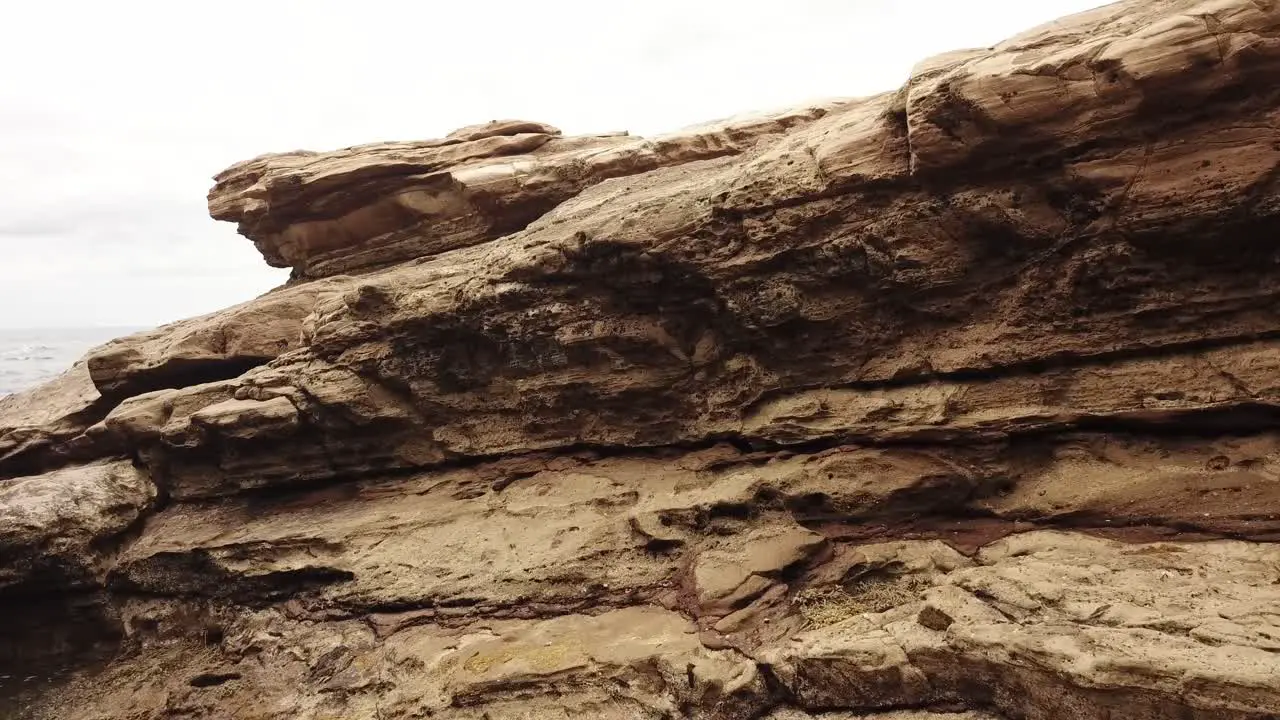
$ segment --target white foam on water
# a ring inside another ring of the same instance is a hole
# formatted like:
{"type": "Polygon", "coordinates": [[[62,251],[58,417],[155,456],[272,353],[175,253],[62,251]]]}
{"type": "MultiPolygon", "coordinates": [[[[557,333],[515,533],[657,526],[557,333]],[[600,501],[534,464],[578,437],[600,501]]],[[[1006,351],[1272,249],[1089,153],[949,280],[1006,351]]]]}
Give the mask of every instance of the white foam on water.
{"type": "Polygon", "coordinates": [[[23,391],[50,379],[68,369],[90,350],[112,339],[136,332],[136,328],[52,328],[46,329],[0,330],[0,396],[23,391]]]}

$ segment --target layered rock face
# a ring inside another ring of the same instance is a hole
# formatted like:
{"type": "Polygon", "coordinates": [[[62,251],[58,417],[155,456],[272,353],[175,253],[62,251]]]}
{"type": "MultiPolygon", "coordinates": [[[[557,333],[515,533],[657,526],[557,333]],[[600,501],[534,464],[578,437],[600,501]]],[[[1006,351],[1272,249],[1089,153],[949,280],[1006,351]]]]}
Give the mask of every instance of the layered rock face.
{"type": "Polygon", "coordinates": [[[50,385],[0,401],[0,717],[53,719],[622,718],[968,720],[1261,720],[1280,716],[1280,495],[1280,81],[1280,3],[1256,0],[1131,0],[1061,20],[988,48],[922,62],[899,92],[704,125],[659,138],[567,137],[544,123],[496,120],[437,140],[263,156],[222,172],[208,198],[213,216],[235,222],[271,264],[295,268],[290,284],[239,307],[108,344],[50,385]]]}

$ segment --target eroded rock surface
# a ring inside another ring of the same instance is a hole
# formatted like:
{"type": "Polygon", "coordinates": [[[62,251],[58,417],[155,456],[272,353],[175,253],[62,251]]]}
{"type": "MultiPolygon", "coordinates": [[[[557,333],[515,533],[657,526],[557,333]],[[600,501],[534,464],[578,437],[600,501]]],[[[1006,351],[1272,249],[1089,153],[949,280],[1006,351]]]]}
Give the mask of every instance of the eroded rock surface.
{"type": "Polygon", "coordinates": [[[1253,429],[1273,422],[1277,259],[1268,231],[1277,211],[1273,182],[1280,157],[1274,75],[1280,64],[1271,6],[1246,2],[1206,5],[1184,2],[1115,7],[1080,18],[1081,27],[1029,33],[991,51],[927,64],[902,92],[842,105],[738,155],[669,166],[592,185],[516,233],[360,278],[348,292],[327,294],[307,323],[308,351],[243,376],[208,401],[287,397],[299,414],[292,437],[273,424],[262,439],[189,432],[181,415],[161,414],[163,427],[117,424],[169,483],[279,484],[585,444],[618,448],[672,445],[732,436],[760,446],[825,442],[976,440],[1107,424],[1158,429],[1173,424],[1253,429]],[[1173,115],[1161,98],[1170,93],[1197,111],[1173,115]],[[1196,17],[1197,7],[1237,30],[1212,30],[1196,17]],[[1095,88],[1090,62],[1116,83],[1095,88]]]}
{"type": "Polygon", "coordinates": [[[261,156],[219,174],[209,205],[294,276],[289,285],[236,308],[114,342],[56,381],[0,405],[0,716],[42,720],[647,718],[889,720],[1269,720],[1280,710],[1280,260],[1273,238],[1280,224],[1280,5],[1257,0],[1129,0],[1048,24],[991,48],[953,53],[921,63],[900,91],[708,125],[649,140],[618,134],[573,138],[544,123],[497,119],[433,140],[261,156]]]}
{"type": "Polygon", "coordinates": [[[300,284],[275,290],[247,303],[205,316],[184,321],[113,341],[89,354],[86,360],[91,377],[101,394],[120,399],[156,390],[183,387],[237,376],[302,345],[302,325],[323,295],[343,288],[348,279],[336,278],[330,280],[300,284]]]}
{"type": "Polygon", "coordinates": [[[111,540],[127,530],[145,515],[156,496],[156,490],[147,476],[126,462],[115,461],[74,467],[39,476],[9,479],[0,484],[0,556],[4,559],[0,573],[0,596],[15,591],[31,592],[30,586],[78,587],[88,584],[101,584],[104,558],[111,540]]]}
{"type": "Polygon", "coordinates": [[[385,266],[483,242],[517,231],[569,198],[602,181],[705,159],[739,155],[764,140],[821,117],[838,102],[774,114],[740,118],[651,139],[633,138],[623,134],[564,138],[558,129],[541,123],[509,120],[462,128],[442,140],[370,144],[327,153],[299,152],[268,155],[233,166],[218,176],[208,198],[215,219],[234,221],[274,267],[293,267],[295,277],[312,278],[385,266]]]}
{"type": "Polygon", "coordinates": [[[27,391],[0,397],[0,478],[35,474],[78,460],[91,460],[123,448],[113,444],[104,433],[88,434],[88,429],[102,420],[113,405],[103,398],[93,382],[85,361],[81,361],[64,373],[42,385],[27,391]]]}
{"type": "Polygon", "coordinates": [[[303,323],[326,293],[345,291],[352,281],[346,276],[283,287],[235,307],[114,340],[92,350],[70,370],[42,386],[0,398],[0,478],[37,474],[75,463],[135,454],[135,449],[107,430],[104,419],[125,400],[152,392],[198,386],[235,377],[303,346],[303,323]]]}
{"type": "Polygon", "coordinates": [[[869,705],[925,705],[956,700],[995,707],[1012,717],[1043,716],[1046,707],[1071,707],[1084,718],[1130,717],[1261,718],[1274,713],[1280,698],[1280,656],[1276,652],[1277,626],[1271,609],[1280,597],[1276,571],[1280,548],[1231,542],[1132,545],[1054,532],[1037,532],[1012,536],[982,549],[973,565],[932,580],[920,603],[907,603],[880,614],[865,614],[802,632],[761,656],[801,705],[818,709],[846,705],[851,694],[867,697],[869,705]]]}

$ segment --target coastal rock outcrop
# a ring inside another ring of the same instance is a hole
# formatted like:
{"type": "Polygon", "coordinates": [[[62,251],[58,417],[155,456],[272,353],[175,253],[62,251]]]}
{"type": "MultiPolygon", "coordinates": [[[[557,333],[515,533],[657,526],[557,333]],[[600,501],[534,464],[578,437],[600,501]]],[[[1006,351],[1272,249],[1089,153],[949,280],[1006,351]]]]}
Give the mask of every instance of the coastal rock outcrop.
{"type": "Polygon", "coordinates": [[[38,720],[646,718],[888,720],[1265,720],[1280,716],[1280,251],[1280,3],[1258,0],[1127,0],[1039,27],[998,45],[926,60],[897,92],[727,120],[648,140],[617,134],[570,138],[545,123],[506,119],[460,129],[444,139],[260,156],[220,173],[208,199],[213,216],[238,224],[271,265],[294,268],[289,284],[235,308],[109,343],[53,383],[0,401],[0,716],[38,720]]]}
{"type": "Polygon", "coordinates": [[[271,266],[292,267],[296,278],[314,278],[381,267],[487,241],[518,231],[567,199],[600,182],[700,160],[739,155],[762,141],[822,117],[838,100],[827,104],[731,120],[650,139],[628,137],[625,133],[565,138],[557,128],[542,123],[508,120],[467,127],[434,141],[369,144],[328,153],[300,152],[269,155],[235,165],[218,175],[209,196],[210,213],[217,219],[237,222],[241,233],[252,240],[271,266]]]}
{"type": "Polygon", "coordinates": [[[0,397],[0,478],[36,474],[76,461],[89,461],[124,449],[117,446],[113,447],[103,433],[88,434],[88,429],[103,419],[112,407],[111,403],[103,398],[91,378],[86,361],[82,360],[67,371],[46,383],[30,390],[0,397]]]}
{"type": "Polygon", "coordinates": [[[247,303],[205,316],[190,319],[114,340],[92,350],[75,366],[52,381],[28,391],[0,397],[0,478],[36,474],[74,462],[126,455],[127,448],[106,432],[102,421],[122,400],[152,391],[186,387],[212,381],[233,378],[302,345],[302,325],[325,293],[343,289],[350,278],[338,277],[275,290],[247,303]]]}
{"type": "Polygon", "coordinates": [[[34,477],[9,479],[0,485],[0,556],[5,559],[0,575],[0,594],[20,590],[27,594],[40,585],[71,589],[88,584],[102,584],[103,554],[108,551],[110,541],[125,532],[145,515],[156,496],[155,488],[147,476],[127,462],[116,461],[84,465],[34,477]]]}

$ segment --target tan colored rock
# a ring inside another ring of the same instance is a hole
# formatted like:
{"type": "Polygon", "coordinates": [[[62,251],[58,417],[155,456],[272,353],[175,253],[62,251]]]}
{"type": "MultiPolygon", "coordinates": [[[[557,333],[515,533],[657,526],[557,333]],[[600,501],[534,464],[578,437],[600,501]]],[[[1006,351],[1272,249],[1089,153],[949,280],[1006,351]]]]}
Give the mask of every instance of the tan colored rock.
{"type": "Polygon", "coordinates": [[[25,392],[0,397],[0,477],[37,474],[72,463],[122,455],[128,449],[100,423],[122,400],[154,390],[180,388],[234,377],[301,346],[303,323],[323,293],[339,291],[351,283],[348,278],[335,278],[278,289],[239,306],[117,339],[90,351],[83,360],[54,380],[25,392]]]}
{"type": "Polygon", "coordinates": [[[272,432],[291,433],[296,431],[298,423],[298,414],[291,402],[286,397],[277,397],[269,400],[229,400],[203,408],[190,416],[193,424],[219,432],[230,437],[261,437],[272,432]]]}
{"type": "Polygon", "coordinates": [[[470,142],[487,138],[527,134],[538,134],[550,136],[558,136],[562,134],[558,128],[542,123],[517,120],[497,120],[486,123],[469,126],[456,130],[448,134],[445,139],[461,142],[470,142]]]}
{"type": "MultiPolygon", "coordinates": [[[[1275,8],[1266,3],[1236,2],[1232,0],[1193,0],[1184,2],[1117,3],[1041,26],[999,44],[994,52],[967,54],[919,67],[909,86],[907,123],[912,139],[912,166],[917,171],[938,172],[981,157],[985,163],[1027,162],[1044,151],[1046,142],[1083,146],[1095,132],[1134,131],[1133,118],[1202,103],[1213,104],[1223,84],[1247,83],[1266,67],[1266,58],[1278,49],[1270,31],[1276,24],[1275,8]]],[[[1173,184],[1210,185],[1208,171],[1198,177],[1179,177],[1173,184]]],[[[1147,167],[1140,180],[1158,179],[1165,174],[1158,165],[1147,167]]],[[[1236,167],[1213,173],[1230,177],[1232,172],[1247,171],[1256,158],[1236,167]]],[[[1215,157],[1218,149],[1196,148],[1195,152],[1215,157]]],[[[1150,157],[1158,162],[1161,142],[1154,144],[1150,157]]],[[[1231,154],[1230,141],[1220,150],[1231,154]]]]}
{"type": "MultiPolygon", "coordinates": [[[[178,661],[162,671],[139,677],[132,691],[103,694],[96,709],[44,701],[87,720],[103,720],[123,714],[145,717],[194,712],[213,718],[262,718],[287,716],[307,720],[374,713],[386,719],[422,717],[474,718],[562,717],[576,708],[607,718],[648,717],[747,718],[759,715],[770,703],[761,673],[750,659],[729,651],[709,651],[701,646],[690,622],[677,614],[655,608],[635,607],[591,616],[569,615],[541,622],[498,622],[446,631],[430,627],[409,628],[380,643],[359,623],[341,622],[312,627],[269,612],[243,616],[224,629],[224,650],[191,662],[172,638],[152,659],[178,661]],[[236,656],[257,660],[236,663],[236,656]]],[[[177,619],[153,608],[137,607],[135,619],[169,627],[177,619]]]]}
{"type": "Polygon", "coordinates": [[[85,434],[89,428],[102,420],[112,405],[103,399],[93,383],[86,365],[83,361],[57,377],[33,389],[0,397],[0,478],[36,474],[77,460],[84,461],[120,452],[123,448],[103,433],[85,434]]]}
{"type": "MultiPolygon", "coordinates": [[[[737,437],[750,444],[986,440],[1110,424],[1152,428],[1261,427],[1274,404],[1276,258],[1267,230],[1279,209],[1272,181],[1280,154],[1272,121],[1278,110],[1269,73],[1280,67],[1280,47],[1269,38],[1275,12],[1242,0],[1207,3],[1177,0],[1087,14],[984,51],[954,55],[923,67],[902,92],[741,124],[686,131],[681,140],[567,139],[534,133],[265,158],[232,169],[214,193],[215,215],[240,218],[246,233],[305,268],[310,261],[377,267],[411,256],[416,260],[361,279],[358,288],[325,297],[307,324],[306,350],[238,380],[238,398],[291,397],[308,432],[224,455],[217,435],[175,448],[147,448],[174,475],[240,464],[258,477],[320,480],[377,470],[578,445],[645,447],[737,437]],[[388,228],[312,207],[341,199],[383,218],[364,203],[402,203],[401,185],[424,173],[471,198],[471,172],[503,203],[528,200],[513,152],[554,174],[562,143],[599,144],[586,162],[593,180],[510,230],[455,235],[451,219],[476,220],[470,200],[443,215],[387,212],[388,228]],[[377,461],[313,465],[322,448],[354,443],[377,461]],[[353,428],[341,418],[373,396],[386,423],[353,428]],[[334,373],[357,376],[352,395],[315,393],[334,373]],[[1181,101],[1203,111],[1170,116],[1181,101]],[[535,137],[537,149],[506,146],[535,137]],[[1189,19],[1206,13],[1223,27],[1189,19]],[[1223,41],[1217,63],[1205,58],[1223,41]]],[[[231,485],[273,483],[234,476],[231,485]]]]}
{"type": "MultiPolygon", "coordinates": [[[[375,612],[377,627],[394,628],[413,619],[395,608],[416,608],[437,621],[460,622],[473,617],[536,617],[644,602],[679,605],[684,586],[691,592],[690,611],[711,616],[727,613],[722,600],[754,577],[775,583],[817,561],[824,537],[798,526],[798,522],[838,533],[830,517],[869,527],[899,524],[912,515],[951,509],[954,499],[991,483],[980,475],[957,474],[944,486],[910,452],[860,451],[777,459],[759,468],[741,458],[709,451],[670,458],[631,456],[603,459],[534,457],[292,493],[277,501],[249,496],[219,502],[175,503],[151,518],[140,538],[121,555],[115,579],[147,594],[179,594],[250,599],[265,594],[286,595],[299,583],[311,589],[299,602],[314,611],[375,612]],[[716,607],[703,611],[695,596],[705,592],[716,607]],[[708,579],[727,579],[709,593],[708,579]],[[825,495],[825,505],[813,502],[814,494],[825,495]],[[475,531],[496,522],[497,531],[475,531]],[[713,466],[699,467],[699,456],[713,466]]],[[[959,567],[956,551],[928,545],[928,553],[904,565],[902,557],[853,552],[833,559],[834,577],[818,577],[821,582],[836,582],[853,567],[860,575],[899,565],[912,572],[959,567]]],[[[1009,468],[997,465],[986,469],[988,479],[1002,477],[1009,468]]],[[[751,599],[750,587],[727,605],[751,599]]]]}
{"type": "Polygon", "coordinates": [[[1280,312],[1276,246],[1280,152],[1280,5],[1248,0],[1130,0],[1046,25],[997,46],[931,58],[896,92],[707,124],[650,140],[617,134],[572,138],[545,124],[505,119],[462,129],[443,139],[265,156],[229,168],[209,195],[214,216],[235,221],[271,263],[295,268],[292,284],[234,309],[114,343],[53,384],[0,404],[0,479],[1,518],[0,716],[36,720],[332,720],[645,718],[891,720],[1271,720],[1280,715],[1280,549],[1280,312]]]}
{"type": "Polygon", "coordinates": [[[329,280],[279,288],[249,302],[201,317],[182,321],[114,341],[90,353],[86,360],[95,385],[105,395],[122,398],[162,389],[177,388],[234,377],[301,346],[303,321],[313,311],[318,297],[344,288],[350,282],[342,277],[329,280]]]}
{"type": "Polygon", "coordinates": [[[1234,542],[1132,545],[1058,532],[1038,532],[1012,536],[982,549],[978,565],[948,573],[923,603],[911,602],[882,614],[861,614],[838,624],[806,632],[760,655],[804,707],[864,709],[882,704],[923,704],[957,701],[993,706],[1012,717],[1049,717],[1068,700],[1078,716],[1089,719],[1115,717],[1149,720],[1173,716],[1197,718],[1263,718],[1280,710],[1280,674],[1274,651],[1276,629],[1269,608],[1280,598],[1277,569],[1280,556],[1273,547],[1234,542]]]}
{"type": "Polygon", "coordinates": [[[1280,528],[1280,470],[1275,465],[1280,456],[1274,435],[1222,438],[1210,443],[1179,442],[1156,438],[1119,438],[1112,436],[1088,436],[1072,439],[1027,459],[1024,472],[1005,494],[980,501],[982,509],[1010,519],[1034,517],[1059,522],[1095,523],[1132,525],[1171,526],[1274,541],[1280,528]]]}
{"type": "MultiPolygon", "coordinates": [[[[97,707],[76,717],[161,716],[197,709],[212,718],[236,717],[263,702],[301,719],[377,706],[386,718],[410,718],[432,711],[448,717],[514,716],[596,705],[606,718],[640,710],[696,717],[744,718],[780,701],[816,712],[845,709],[866,713],[908,706],[993,705],[1000,717],[1052,718],[1065,701],[1083,718],[1264,718],[1280,704],[1273,653],[1277,555],[1271,548],[1241,542],[1126,544],[1055,531],[1012,536],[983,549],[975,566],[926,569],[937,584],[923,601],[910,599],[886,612],[856,613],[837,623],[794,633],[747,655],[706,648],[690,622],[676,613],[641,605],[587,616],[570,613],[543,620],[471,620],[455,626],[425,617],[380,634],[362,622],[314,615],[305,620],[271,611],[181,619],[156,600],[130,610],[135,632],[158,633],[148,650],[96,680],[76,680],[81,691],[151,662],[168,662],[168,672],[140,676],[140,683],[98,685],[97,707]],[[192,652],[178,639],[214,624],[221,639],[214,651],[192,652]],[[783,685],[784,696],[773,699],[761,680],[762,666],[783,685]],[[930,608],[952,619],[944,629],[931,627],[918,620],[930,608]]],[[[936,551],[898,543],[864,548],[868,556],[922,557],[936,551]]],[[[987,717],[956,712],[951,720],[987,717]]],[[[782,710],[778,717],[804,717],[782,710]]]]}
{"type": "Polygon", "coordinates": [[[704,612],[718,608],[730,609],[761,594],[788,569],[800,565],[825,544],[822,536],[799,527],[783,528],[750,532],[721,547],[701,553],[692,568],[699,602],[704,612]]]}
{"type": "Polygon", "coordinates": [[[832,105],[821,105],[764,116],[737,119],[645,140],[617,134],[563,139],[559,130],[541,123],[510,120],[458,129],[443,140],[366,145],[328,153],[299,152],[269,155],[238,164],[218,175],[208,198],[213,217],[239,223],[240,232],[252,240],[272,266],[294,268],[295,277],[312,278],[376,268],[490,240],[521,229],[578,192],[607,179],[634,175],[662,167],[742,153],[759,142],[824,115],[832,105]]]}
{"type": "MultiPolygon", "coordinates": [[[[817,604],[876,609],[896,596],[923,597],[933,582],[915,582],[966,567],[971,562],[947,544],[897,538],[935,538],[966,549],[1038,523],[1055,522],[1139,540],[1181,533],[1274,535],[1280,525],[1258,518],[1258,510],[1278,503],[1274,495],[1248,494],[1253,504],[1232,505],[1227,483],[1240,483],[1239,470],[1227,467],[1176,480],[1186,470],[1176,459],[1216,453],[1199,438],[1131,446],[1126,464],[1149,467],[1151,482],[1167,479],[1163,517],[1129,504],[1098,508],[1090,496],[1054,495],[1006,520],[984,516],[1025,496],[1037,497],[1045,477],[1073,476],[1081,485],[1103,482],[1111,470],[1122,478],[1126,466],[1100,464],[1082,471],[1068,452],[1035,447],[1030,457],[1016,448],[952,456],[952,465],[910,449],[844,449],[810,455],[726,455],[715,450],[669,457],[623,456],[603,459],[539,456],[293,492],[278,499],[247,497],[174,504],[157,514],[119,560],[116,579],[142,592],[250,599],[263,595],[287,596],[297,584],[311,588],[300,602],[315,611],[384,612],[376,624],[391,628],[410,621],[393,609],[413,607],[442,622],[474,617],[537,617],[645,601],[684,606],[713,622],[761,596],[776,606],[770,587],[801,577],[809,588],[848,587],[853,593],[819,593],[817,604]],[[1221,493],[1224,501],[1210,506],[1211,493],[1221,493]],[[1043,462],[1057,456],[1062,468],[1043,462]]],[[[1274,454],[1276,439],[1224,441],[1221,450],[1246,465],[1274,454]]],[[[193,486],[174,496],[183,501],[203,488],[193,486]]],[[[1261,483],[1269,471],[1262,465],[1253,471],[1261,483]]]]}
{"type": "Polygon", "coordinates": [[[456,639],[456,649],[441,648],[430,630],[410,629],[388,641],[388,652],[398,658],[417,657],[427,666],[427,677],[438,667],[444,681],[441,686],[418,689],[409,684],[387,705],[390,712],[419,712],[481,703],[515,690],[550,689],[562,684],[570,688],[589,680],[593,685],[616,681],[619,694],[655,711],[694,717],[747,717],[767,703],[763,679],[754,662],[732,653],[708,651],[700,645],[691,623],[677,614],[658,609],[636,607],[590,617],[566,616],[539,623],[514,625],[510,630],[500,625],[491,630],[456,639]],[[432,708],[432,691],[443,694],[445,702],[432,708]]]}
{"type": "Polygon", "coordinates": [[[0,594],[16,591],[30,592],[34,589],[81,587],[100,584],[106,571],[103,560],[110,556],[109,543],[145,516],[156,496],[156,490],[145,475],[126,462],[111,462],[81,466],[32,477],[22,477],[0,481],[0,555],[4,560],[0,573],[0,594]]]}
{"type": "MultiPolygon", "coordinates": [[[[592,412],[570,409],[572,393],[586,390],[569,367],[556,383],[543,376],[524,382],[501,381],[495,390],[443,392],[434,382],[418,384],[423,396],[407,396],[392,383],[371,378],[366,371],[308,361],[252,373],[233,382],[225,392],[246,398],[289,397],[305,421],[292,435],[232,438],[215,427],[196,435],[164,431],[190,423],[181,413],[198,411],[206,391],[195,387],[177,392],[182,412],[148,411],[156,425],[137,427],[137,438],[161,438],[144,444],[149,457],[162,458],[153,468],[177,488],[215,470],[229,488],[321,479],[399,468],[428,466],[462,458],[543,451],[576,444],[643,447],[732,435],[762,446],[782,445],[907,442],[998,442],[1006,438],[1111,425],[1140,429],[1265,428],[1272,423],[1256,419],[1280,402],[1280,387],[1272,383],[1280,363],[1274,340],[1227,348],[1069,368],[1036,374],[1015,373],[986,380],[931,380],[868,390],[824,388],[781,394],[731,413],[733,402],[712,414],[706,406],[715,399],[660,387],[662,377],[674,383],[677,375],[637,370],[637,374],[592,376],[592,412]],[[359,456],[323,455],[325,446],[360,446],[359,456]],[[658,422],[658,406],[669,401],[673,415],[658,422]],[[631,411],[656,422],[628,422],[631,411]],[[377,418],[373,421],[352,423],[351,416],[377,418]],[[649,407],[630,401],[640,393],[649,407]]],[[[154,395],[129,402],[129,413],[150,403],[170,402],[154,395]]],[[[108,428],[118,426],[123,407],[107,419],[108,428]]],[[[234,428],[238,421],[229,417],[223,425],[234,428]]]]}

